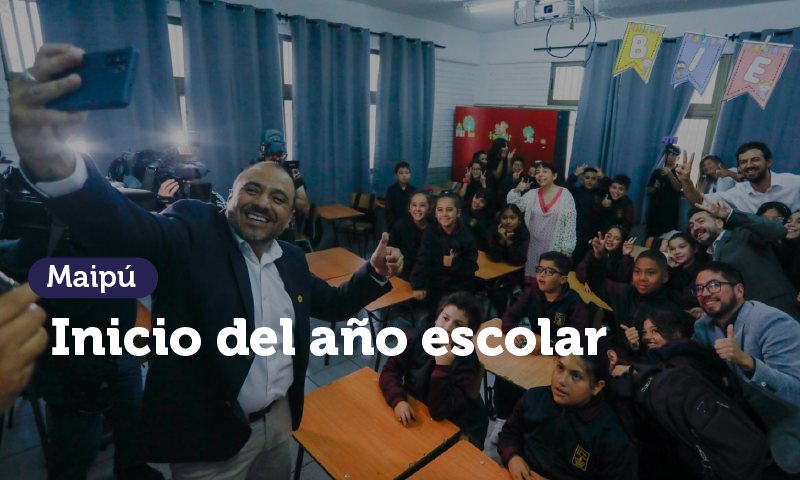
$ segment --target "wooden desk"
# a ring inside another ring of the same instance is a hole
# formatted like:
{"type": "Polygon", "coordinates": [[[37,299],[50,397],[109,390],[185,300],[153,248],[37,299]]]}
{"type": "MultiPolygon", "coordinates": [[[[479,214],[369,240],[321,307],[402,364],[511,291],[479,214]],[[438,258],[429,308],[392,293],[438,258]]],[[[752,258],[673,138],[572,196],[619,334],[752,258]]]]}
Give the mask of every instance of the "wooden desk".
{"type": "Polygon", "coordinates": [[[337,204],[333,205],[327,205],[318,207],[318,216],[330,221],[341,220],[352,218],[364,215],[364,213],[341,204],[337,204]]]}
{"type": "Polygon", "coordinates": [[[306,258],[309,265],[309,270],[315,275],[324,280],[329,280],[333,278],[345,276],[349,277],[359,269],[366,262],[362,258],[341,247],[318,251],[306,254],[306,258]]]}
{"type": "MultiPolygon", "coordinates": [[[[398,277],[393,277],[389,279],[393,287],[391,291],[368,305],[364,308],[368,315],[370,321],[369,325],[374,339],[376,335],[376,332],[373,326],[373,322],[377,320],[381,329],[385,327],[394,307],[413,299],[413,289],[410,283],[398,277]],[[387,309],[387,311],[379,320],[375,314],[376,311],[387,309]]],[[[332,286],[338,286],[352,277],[353,274],[326,280],[332,286]]],[[[375,370],[379,370],[380,362],[382,356],[381,352],[376,349],[375,370]]],[[[328,358],[326,355],[325,363],[327,366],[328,358]]]]}
{"type": "Polygon", "coordinates": [[[487,328],[492,327],[501,328],[502,323],[500,319],[494,319],[483,324],[474,337],[477,353],[480,360],[485,366],[486,370],[515,384],[526,390],[532,388],[542,386],[549,386],[551,382],[551,375],[558,356],[536,355],[516,356],[506,351],[504,345],[505,337],[487,337],[487,347],[503,346],[504,350],[500,355],[494,357],[483,354],[477,347],[477,339],[478,333],[487,328]]]}
{"type": "Polygon", "coordinates": [[[365,215],[364,213],[344,205],[337,204],[333,205],[319,206],[318,213],[319,217],[328,220],[331,224],[334,234],[335,245],[339,247],[339,239],[338,235],[341,222],[348,220],[355,221],[354,218],[365,215]]]}
{"type": "Polygon", "coordinates": [[[467,441],[462,440],[410,477],[410,480],[462,480],[469,479],[492,480],[511,480],[512,478],[509,472],[501,467],[493,460],[467,441]]]}
{"type": "Polygon", "coordinates": [[[306,395],[303,421],[299,429],[293,435],[300,445],[294,479],[300,479],[303,451],[308,451],[333,479],[376,480],[405,478],[425,461],[436,456],[457,441],[460,429],[449,421],[437,422],[432,420],[428,408],[413,398],[408,399],[417,417],[411,427],[404,427],[397,419],[393,411],[387,404],[378,385],[379,374],[367,367],[306,395]]]}
{"type": "Polygon", "coordinates": [[[491,281],[514,272],[521,270],[524,266],[514,266],[504,263],[492,262],[488,257],[485,252],[479,251],[478,261],[477,261],[479,268],[475,275],[482,280],[487,281],[491,281]]]}
{"type": "Polygon", "coordinates": [[[592,303],[607,311],[612,311],[611,307],[606,303],[594,294],[587,294],[582,283],[578,280],[575,271],[569,273],[569,277],[568,278],[570,287],[579,294],[585,303],[592,303]]]}

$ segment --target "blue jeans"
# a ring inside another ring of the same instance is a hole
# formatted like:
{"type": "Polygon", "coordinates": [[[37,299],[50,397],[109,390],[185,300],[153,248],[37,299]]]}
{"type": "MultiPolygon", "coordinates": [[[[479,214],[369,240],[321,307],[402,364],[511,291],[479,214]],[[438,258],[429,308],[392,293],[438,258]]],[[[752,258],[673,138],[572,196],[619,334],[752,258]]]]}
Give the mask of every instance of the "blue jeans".
{"type": "MultiPolygon", "coordinates": [[[[103,414],[84,414],[57,409],[59,402],[59,388],[41,388],[40,392],[51,407],[52,413],[52,422],[47,428],[53,448],[48,473],[49,480],[84,480],[99,452],[104,432],[102,418],[104,414],[112,427],[115,447],[114,465],[117,471],[141,463],[136,455],[135,434],[143,395],[141,367],[138,359],[123,349],[123,355],[117,358],[118,373],[110,388],[112,407],[103,414]]],[[[58,378],[52,378],[57,384],[58,378]]]]}

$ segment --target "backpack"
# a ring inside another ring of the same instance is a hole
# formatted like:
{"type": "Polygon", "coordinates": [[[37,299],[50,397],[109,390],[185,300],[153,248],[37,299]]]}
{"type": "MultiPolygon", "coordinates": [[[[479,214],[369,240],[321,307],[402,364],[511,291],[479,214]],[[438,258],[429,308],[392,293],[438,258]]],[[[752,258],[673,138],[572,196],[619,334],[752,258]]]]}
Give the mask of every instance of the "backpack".
{"type": "Polygon", "coordinates": [[[664,439],[659,448],[670,452],[692,478],[707,480],[758,480],[765,465],[768,448],[766,436],[749,418],[744,411],[694,369],[681,367],[663,370],[658,366],[642,368],[633,383],[632,398],[638,417],[644,419],[659,437],[664,439]]]}

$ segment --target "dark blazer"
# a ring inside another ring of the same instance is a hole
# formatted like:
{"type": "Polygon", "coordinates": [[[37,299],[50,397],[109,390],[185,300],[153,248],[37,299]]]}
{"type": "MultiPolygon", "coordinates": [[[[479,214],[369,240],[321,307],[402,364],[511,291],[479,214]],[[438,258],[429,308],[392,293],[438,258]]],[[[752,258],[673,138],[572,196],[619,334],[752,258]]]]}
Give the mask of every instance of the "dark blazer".
{"type": "Polygon", "coordinates": [[[786,237],[787,231],[784,226],[756,215],[734,210],[725,223],[725,229],[714,252],[714,260],[730,264],[740,271],[745,282],[745,299],[758,301],[783,311],[796,319],[800,319],[795,303],[797,293],[786,275],[771,246],[786,237]]]}
{"type": "MultiPolygon", "coordinates": [[[[153,295],[153,318],[164,318],[167,338],[179,327],[191,327],[201,335],[202,347],[196,355],[184,357],[171,353],[162,357],[151,353],[139,429],[139,443],[143,459],[150,462],[180,462],[221,461],[233,457],[249,439],[250,427],[237,399],[254,357],[222,355],[217,348],[216,337],[221,329],[231,326],[234,318],[246,318],[248,339],[254,328],[253,301],[246,263],[235,242],[225,215],[213,206],[194,200],[178,201],[160,215],[146,212],[127,200],[100,175],[92,162],[86,161],[90,176],[81,190],[55,199],[44,199],[47,208],[68,225],[72,234],[95,256],[140,257],[151,261],[159,273],[159,283],[153,295]]],[[[305,375],[308,366],[310,345],[309,316],[325,320],[345,320],[357,314],[361,308],[391,289],[389,282],[383,288],[366,272],[366,265],[347,282],[337,289],[310,273],[304,254],[295,246],[280,242],[283,254],[275,263],[294,308],[294,380],[286,395],[290,404],[293,429],[297,429],[302,419],[305,375]]]]}

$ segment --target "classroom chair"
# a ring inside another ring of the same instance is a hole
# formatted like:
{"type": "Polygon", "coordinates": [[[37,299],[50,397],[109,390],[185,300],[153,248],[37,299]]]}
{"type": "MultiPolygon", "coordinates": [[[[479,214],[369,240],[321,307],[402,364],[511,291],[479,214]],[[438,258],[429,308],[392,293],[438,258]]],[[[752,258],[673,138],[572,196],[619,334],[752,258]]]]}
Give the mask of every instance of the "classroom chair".
{"type": "Polygon", "coordinates": [[[316,204],[312,203],[310,206],[308,215],[300,218],[295,227],[296,231],[295,238],[295,242],[298,246],[305,245],[309,253],[314,251],[314,241],[317,237],[317,231],[316,224],[319,218],[316,204]]]}
{"type": "Polygon", "coordinates": [[[352,220],[348,223],[344,223],[339,230],[344,233],[348,239],[348,243],[352,243],[354,238],[357,242],[360,256],[365,257],[367,253],[368,242],[371,237],[377,244],[377,236],[376,195],[374,194],[352,192],[350,198],[350,207],[365,214],[352,220]]]}

